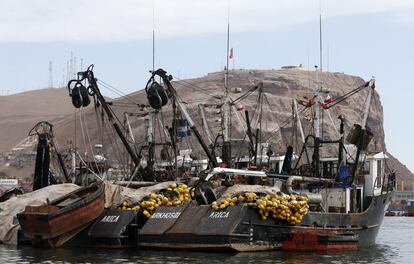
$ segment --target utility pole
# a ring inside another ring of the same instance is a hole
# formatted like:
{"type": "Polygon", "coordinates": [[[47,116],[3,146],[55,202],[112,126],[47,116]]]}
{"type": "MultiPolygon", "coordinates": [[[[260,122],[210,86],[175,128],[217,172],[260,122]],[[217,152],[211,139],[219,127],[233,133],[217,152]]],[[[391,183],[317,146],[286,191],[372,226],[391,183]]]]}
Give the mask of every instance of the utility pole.
{"type": "Polygon", "coordinates": [[[52,61],[49,61],[49,88],[53,88],[53,74],[52,61]]]}

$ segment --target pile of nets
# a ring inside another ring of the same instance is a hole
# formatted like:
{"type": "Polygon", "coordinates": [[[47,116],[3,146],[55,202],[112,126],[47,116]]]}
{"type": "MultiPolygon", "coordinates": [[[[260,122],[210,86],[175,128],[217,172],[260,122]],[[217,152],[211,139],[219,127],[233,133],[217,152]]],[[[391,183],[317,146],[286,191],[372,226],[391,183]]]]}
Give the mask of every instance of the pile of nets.
{"type": "Polygon", "coordinates": [[[309,209],[308,200],[306,196],[291,194],[292,195],[280,194],[259,194],[252,192],[245,192],[247,193],[242,193],[231,196],[226,196],[222,198],[217,202],[213,202],[211,206],[215,210],[219,210],[227,208],[229,206],[234,206],[240,204],[244,204],[256,208],[261,216],[262,220],[266,220],[270,216],[275,219],[284,220],[293,225],[298,224],[302,221],[303,217],[307,214],[309,209]]]}
{"type": "Polygon", "coordinates": [[[159,190],[159,191],[151,193],[143,198],[140,202],[134,202],[132,203],[126,200],[121,203],[118,207],[119,210],[129,210],[140,211],[148,218],[150,218],[154,211],[161,206],[169,206],[167,207],[176,206],[180,206],[186,202],[190,201],[190,190],[186,184],[172,183],[168,188],[159,190]]]}

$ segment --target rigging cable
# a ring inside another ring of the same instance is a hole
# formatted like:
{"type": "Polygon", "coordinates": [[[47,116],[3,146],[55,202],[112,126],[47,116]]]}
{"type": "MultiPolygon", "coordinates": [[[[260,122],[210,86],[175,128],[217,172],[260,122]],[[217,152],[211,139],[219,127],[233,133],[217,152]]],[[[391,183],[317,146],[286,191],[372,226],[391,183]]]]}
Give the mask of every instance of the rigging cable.
{"type": "Polygon", "coordinates": [[[86,144],[86,140],[83,124],[81,118],[81,112],[83,111],[83,107],[82,109],[79,109],[79,121],[81,128],[82,137],[84,146],[85,155],[88,159],[88,152],[87,148],[88,149],[86,144]]]}
{"type": "Polygon", "coordinates": [[[223,99],[220,96],[212,95],[211,92],[204,88],[202,88],[198,86],[174,76],[175,79],[178,80],[177,85],[179,85],[192,89],[196,90],[207,95],[212,98],[219,100],[223,99]]]}
{"type": "Polygon", "coordinates": [[[120,90],[109,84],[101,80],[98,80],[98,83],[102,85],[104,87],[113,92],[126,99],[132,103],[138,105],[145,105],[142,103],[137,101],[136,99],[129,95],[124,93],[120,90]]]}

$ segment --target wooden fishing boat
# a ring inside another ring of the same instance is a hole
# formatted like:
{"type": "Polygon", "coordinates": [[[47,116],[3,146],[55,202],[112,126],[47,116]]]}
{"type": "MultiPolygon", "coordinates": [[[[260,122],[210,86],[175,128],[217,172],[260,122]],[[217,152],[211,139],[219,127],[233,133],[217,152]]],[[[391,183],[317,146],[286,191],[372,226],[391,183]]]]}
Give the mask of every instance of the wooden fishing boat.
{"type": "Polygon", "coordinates": [[[94,220],[101,215],[104,209],[104,184],[97,184],[78,189],[45,205],[37,206],[27,206],[24,212],[17,214],[20,225],[26,236],[30,239],[34,245],[56,247],[62,246],[66,242],[85,228],[94,220]]]}

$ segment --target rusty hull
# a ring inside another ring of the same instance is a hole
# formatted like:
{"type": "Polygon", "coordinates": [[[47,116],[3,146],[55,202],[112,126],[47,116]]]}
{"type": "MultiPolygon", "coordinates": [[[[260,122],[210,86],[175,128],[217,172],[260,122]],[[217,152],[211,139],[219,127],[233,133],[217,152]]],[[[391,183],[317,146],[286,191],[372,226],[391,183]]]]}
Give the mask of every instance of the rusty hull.
{"type": "Polygon", "coordinates": [[[144,248],[199,250],[222,250],[245,251],[282,250],[320,250],[343,249],[354,249],[375,243],[375,239],[383,219],[385,210],[391,200],[391,193],[373,197],[368,208],[363,213],[337,213],[309,212],[299,225],[290,225],[283,221],[271,219],[262,220],[255,209],[247,206],[239,205],[227,208],[221,211],[213,211],[210,206],[189,205],[182,207],[162,207],[156,210],[154,214],[145,224],[139,232],[138,246],[144,248]]]}

